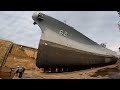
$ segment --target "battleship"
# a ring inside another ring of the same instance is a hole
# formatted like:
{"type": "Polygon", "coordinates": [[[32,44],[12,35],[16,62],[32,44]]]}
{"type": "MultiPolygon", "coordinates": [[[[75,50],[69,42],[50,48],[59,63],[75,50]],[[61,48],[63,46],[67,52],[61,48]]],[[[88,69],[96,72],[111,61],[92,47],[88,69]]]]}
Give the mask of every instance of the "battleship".
{"type": "Polygon", "coordinates": [[[118,59],[116,56],[116,52],[113,51],[107,48],[102,46],[84,35],[70,26],[52,17],[45,14],[39,12],[35,12],[32,16],[32,18],[34,21],[34,23],[32,24],[36,25],[37,24],[40,28],[42,32],[39,44],[37,56],[36,61],[36,66],[40,68],[44,68],[46,70],[56,71],[56,69],[59,71],[70,71],[75,67],[79,67],[86,66],[110,64],[116,63],[118,59]]]}

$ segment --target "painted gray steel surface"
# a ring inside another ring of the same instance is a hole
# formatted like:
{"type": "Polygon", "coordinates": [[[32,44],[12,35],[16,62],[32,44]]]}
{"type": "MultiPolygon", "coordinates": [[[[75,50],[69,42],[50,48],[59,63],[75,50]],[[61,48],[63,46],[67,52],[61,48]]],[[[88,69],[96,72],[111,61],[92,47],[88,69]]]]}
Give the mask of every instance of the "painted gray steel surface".
{"type": "Polygon", "coordinates": [[[41,13],[34,13],[32,17],[36,24],[41,28],[42,32],[42,33],[38,50],[37,61],[37,63],[36,63],[38,67],[51,66],[62,66],[81,65],[97,64],[102,63],[106,63],[106,57],[109,57],[110,60],[107,61],[110,62],[113,60],[117,60],[112,58],[114,57],[115,59],[116,54],[117,53],[113,51],[103,47],[90,39],[84,35],[77,31],[73,28],[51,17],[41,13]]]}

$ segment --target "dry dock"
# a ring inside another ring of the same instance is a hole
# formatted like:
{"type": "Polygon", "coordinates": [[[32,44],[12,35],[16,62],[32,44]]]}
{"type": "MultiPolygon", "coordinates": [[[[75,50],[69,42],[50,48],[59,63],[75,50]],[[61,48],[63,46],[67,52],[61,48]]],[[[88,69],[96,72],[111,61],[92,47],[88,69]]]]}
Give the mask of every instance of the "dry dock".
{"type": "Polygon", "coordinates": [[[80,70],[71,72],[57,73],[44,73],[42,70],[42,69],[37,68],[35,64],[36,62],[35,58],[36,60],[37,51],[36,49],[24,46],[18,45],[8,41],[2,40],[0,40],[0,58],[1,62],[5,62],[2,64],[1,63],[0,74],[0,78],[3,79],[19,79],[19,78],[15,76],[15,69],[17,65],[22,66],[24,66],[26,69],[26,71],[25,71],[22,79],[120,79],[120,72],[119,68],[120,66],[119,62],[115,64],[106,66],[99,67],[95,68],[95,67],[88,69],[84,70],[80,70]]]}

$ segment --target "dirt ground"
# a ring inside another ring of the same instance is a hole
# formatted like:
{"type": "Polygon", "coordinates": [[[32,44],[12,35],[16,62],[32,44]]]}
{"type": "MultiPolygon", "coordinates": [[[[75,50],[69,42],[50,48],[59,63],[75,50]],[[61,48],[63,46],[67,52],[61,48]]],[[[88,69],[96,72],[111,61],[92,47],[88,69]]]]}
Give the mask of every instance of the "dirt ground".
{"type": "MultiPolygon", "coordinates": [[[[116,79],[116,76],[114,75],[117,75],[117,79],[118,79],[120,78],[118,65],[116,64],[112,65],[106,66],[95,68],[84,70],[70,72],[58,73],[46,73],[36,70],[26,70],[24,74],[22,79],[116,79]]],[[[16,77],[16,76],[12,78],[14,79],[19,79],[16,77]]]]}

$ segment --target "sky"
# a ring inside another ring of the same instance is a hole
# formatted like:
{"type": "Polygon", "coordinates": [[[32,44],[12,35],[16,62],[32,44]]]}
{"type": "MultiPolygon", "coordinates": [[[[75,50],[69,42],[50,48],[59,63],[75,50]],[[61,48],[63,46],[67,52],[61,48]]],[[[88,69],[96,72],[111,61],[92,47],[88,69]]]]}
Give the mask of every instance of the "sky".
{"type": "MultiPolygon", "coordinates": [[[[116,52],[120,51],[118,49],[120,46],[120,32],[117,23],[118,23],[120,19],[118,14],[117,11],[39,11],[41,12],[52,17],[57,19],[75,28],[75,29],[91,39],[99,44],[104,43],[106,43],[106,47],[116,52]]],[[[38,49],[39,41],[41,36],[41,32],[40,28],[36,25],[33,25],[32,14],[37,11],[0,11],[0,39],[7,40],[14,42],[14,43],[30,47],[38,49]]]]}

